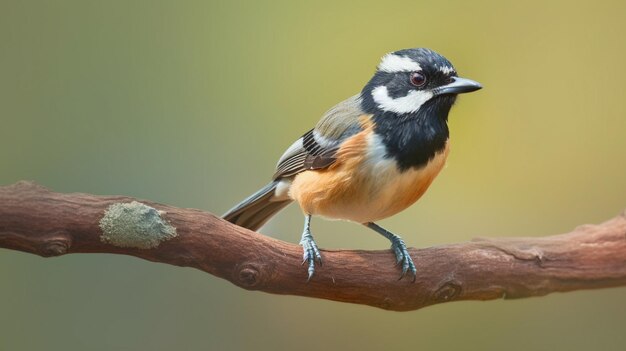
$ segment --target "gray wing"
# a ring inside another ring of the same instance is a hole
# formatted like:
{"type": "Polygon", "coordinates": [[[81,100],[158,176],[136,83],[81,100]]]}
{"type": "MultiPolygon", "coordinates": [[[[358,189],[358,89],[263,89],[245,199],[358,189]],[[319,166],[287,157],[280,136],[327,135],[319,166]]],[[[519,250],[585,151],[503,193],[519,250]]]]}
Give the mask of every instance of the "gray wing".
{"type": "Polygon", "coordinates": [[[361,131],[359,118],[364,114],[361,108],[361,102],[360,95],[356,95],[335,106],[325,113],[314,129],[310,130],[292,144],[279,159],[273,179],[290,177],[306,170],[323,169],[328,167],[336,161],[335,155],[342,142],[349,137],[361,131]]]}

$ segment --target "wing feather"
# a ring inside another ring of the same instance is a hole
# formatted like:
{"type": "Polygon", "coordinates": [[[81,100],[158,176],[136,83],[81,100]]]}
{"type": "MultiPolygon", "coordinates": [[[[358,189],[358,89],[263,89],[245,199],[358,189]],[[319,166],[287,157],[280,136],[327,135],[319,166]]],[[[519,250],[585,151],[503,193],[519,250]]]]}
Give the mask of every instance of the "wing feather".
{"type": "Polygon", "coordinates": [[[339,147],[345,139],[361,131],[360,118],[363,114],[360,95],[355,95],[332,108],[325,114],[315,128],[307,132],[290,146],[279,160],[273,179],[288,178],[306,170],[323,169],[328,167],[336,161],[335,155],[339,147]]]}

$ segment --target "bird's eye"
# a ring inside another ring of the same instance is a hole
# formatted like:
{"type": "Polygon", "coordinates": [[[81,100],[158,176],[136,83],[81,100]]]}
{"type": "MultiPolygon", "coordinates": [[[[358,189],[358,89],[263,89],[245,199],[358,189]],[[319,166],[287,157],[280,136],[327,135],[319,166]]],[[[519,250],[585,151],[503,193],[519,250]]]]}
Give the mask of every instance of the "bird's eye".
{"type": "Polygon", "coordinates": [[[421,87],[425,85],[426,81],[426,79],[425,75],[421,72],[412,72],[410,78],[410,83],[415,86],[417,87],[421,87]]]}

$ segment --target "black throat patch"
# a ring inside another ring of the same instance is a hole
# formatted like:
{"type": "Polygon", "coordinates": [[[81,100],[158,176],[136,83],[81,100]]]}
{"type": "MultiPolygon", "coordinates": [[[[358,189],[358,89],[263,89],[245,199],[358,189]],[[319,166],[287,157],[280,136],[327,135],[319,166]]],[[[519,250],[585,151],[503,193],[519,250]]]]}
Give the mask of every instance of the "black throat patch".
{"type": "Polygon", "coordinates": [[[449,136],[449,130],[447,124],[447,119],[449,111],[455,101],[455,97],[443,95],[432,99],[423,104],[416,113],[400,114],[379,111],[375,113],[373,117],[375,124],[374,132],[380,136],[387,149],[387,157],[395,159],[401,171],[405,171],[412,168],[417,169],[425,166],[436,154],[444,149],[449,136]]]}

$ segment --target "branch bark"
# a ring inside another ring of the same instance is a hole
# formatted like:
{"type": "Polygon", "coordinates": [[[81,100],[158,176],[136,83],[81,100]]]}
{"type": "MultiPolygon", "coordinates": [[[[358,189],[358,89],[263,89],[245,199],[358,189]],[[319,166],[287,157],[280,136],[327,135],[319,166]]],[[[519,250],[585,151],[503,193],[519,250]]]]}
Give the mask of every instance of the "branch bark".
{"type": "Polygon", "coordinates": [[[449,301],[529,297],[573,290],[612,287],[626,285],[626,212],[599,225],[583,225],[569,233],[539,238],[476,239],[469,242],[419,249],[409,249],[418,266],[416,283],[411,283],[411,279],[397,280],[399,273],[390,250],[374,251],[350,250],[323,250],[324,262],[310,282],[306,283],[306,270],[301,266],[302,254],[299,246],[274,239],[231,224],[209,213],[191,209],[182,209],[142,200],[138,212],[124,205],[139,200],[122,196],[97,196],[86,194],[59,194],[30,182],[20,182],[10,186],[0,187],[0,247],[49,257],[73,253],[110,253],[130,255],[156,262],[196,268],[229,281],[243,288],[278,294],[298,295],[368,305],[390,310],[405,311],[449,301]],[[123,215],[141,217],[131,224],[123,215]],[[168,232],[169,224],[175,228],[176,234],[168,232]]]}

